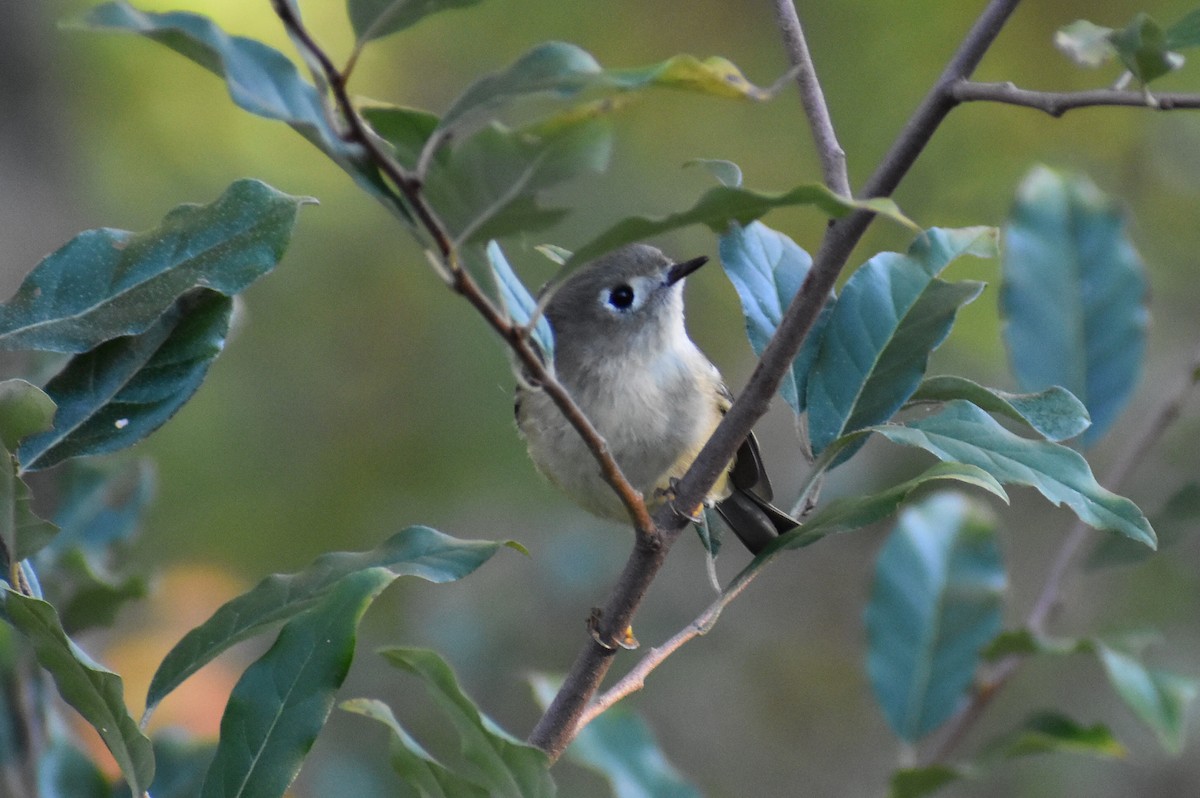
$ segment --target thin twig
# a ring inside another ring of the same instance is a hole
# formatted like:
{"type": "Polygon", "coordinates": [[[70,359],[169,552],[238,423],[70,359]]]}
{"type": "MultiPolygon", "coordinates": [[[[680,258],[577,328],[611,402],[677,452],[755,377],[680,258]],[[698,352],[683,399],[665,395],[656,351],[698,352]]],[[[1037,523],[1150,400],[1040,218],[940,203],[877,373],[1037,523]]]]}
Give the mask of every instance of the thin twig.
{"type": "Polygon", "coordinates": [[[952,95],[960,102],[993,102],[1021,106],[1038,110],[1057,118],[1072,110],[1091,107],[1107,107],[1120,106],[1167,111],[1200,109],[1200,93],[1159,93],[1149,94],[1135,90],[1103,89],[1068,92],[1050,92],[1021,89],[1010,82],[998,83],[984,83],[962,80],[952,85],[952,95]]]}
{"type": "MultiPolygon", "coordinates": [[[[616,639],[628,626],[668,550],[688,524],[689,510],[699,506],[756,422],[768,411],[771,401],[854,248],[874,217],[870,212],[859,211],[830,223],[809,273],[762,354],[750,380],[675,488],[676,498],[660,507],[653,517],[660,534],[656,548],[636,544],[599,620],[599,639],[616,639]]],[[[889,196],[955,104],[948,87],[971,74],[1020,0],[991,0],[969,31],[943,73],[914,114],[860,196],[889,196]]],[[[612,662],[613,650],[592,641],[579,653],[559,691],[530,736],[530,743],[556,758],[577,732],[580,718],[612,662]]]]}
{"type": "MultiPolygon", "coordinates": [[[[1166,398],[1135,440],[1126,447],[1105,474],[1102,484],[1110,490],[1118,491],[1177,418],[1200,378],[1200,349],[1194,356],[1187,375],[1166,398]]],[[[937,742],[923,761],[926,765],[935,763],[947,757],[978,719],[992,698],[1007,682],[1026,659],[1028,655],[1010,654],[999,661],[988,676],[976,688],[970,699],[948,720],[937,742]]],[[[1044,632],[1046,623],[1059,601],[1065,578],[1082,547],[1092,538],[1091,528],[1081,521],[1076,520],[1054,559],[1042,588],[1026,620],[1025,627],[1036,635],[1044,632]]]]}
{"type": "Polygon", "coordinates": [[[821,164],[826,185],[840,195],[850,197],[851,191],[847,168],[846,153],[839,143],[793,0],[773,0],[778,26],[783,37],[785,50],[797,71],[796,80],[800,91],[801,99],[821,164]]]}

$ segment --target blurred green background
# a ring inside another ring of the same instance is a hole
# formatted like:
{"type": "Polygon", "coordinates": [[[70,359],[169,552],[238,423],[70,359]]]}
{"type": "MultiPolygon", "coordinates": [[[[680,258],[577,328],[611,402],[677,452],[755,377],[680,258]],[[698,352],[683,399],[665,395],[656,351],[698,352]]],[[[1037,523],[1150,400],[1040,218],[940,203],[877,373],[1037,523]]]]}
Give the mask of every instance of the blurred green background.
{"type": "MultiPolygon", "coordinates": [[[[324,550],[367,548],[406,524],[425,523],[460,537],[517,538],[532,554],[503,553],[461,585],[399,585],[372,611],[345,696],[383,696],[435,750],[449,738],[409,677],[384,669],[370,650],[385,643],[435,646],[451,660],[469,690],[502,725],[522,737],[538,717],[524,680],[531,671],[564,671],[581,643],[588,609],[602,602],[629,549],[628,532],[577,511],[534,473],[512,424],[511,375],[503,350],[481,322],[430,273],[418,248],[385,212],[291,130],[237,111],[219,80],[157,45],[136,38],[63,31],[55,24],[92,5],[81,0],[6,4],[0,35],[0,281],[7,295],[40,258],[86,227],[148,228],[178,203],[211,201],[237,177],[253,176],[322,204],[305,208],[284,264],[246,294],[243,325],[194,401],[135,453],[156,459],[161,492],[133,557],[170,573],[150,607],[128,612],[113,637],[92,641],[120,670],[152,667],[142,643],[154,608],[167,646],[194,620],[162,608],[206,606],[270,572],[296,569],[324,550]]],[[[674,656],[629,703],[647,716],[671,759],[709,795],[878,795],[902,753],[872,701],[864,674],[861,618],[883,525],[791,555],[774,568],[725,614],[714,631],[674,656]]],[[[895,198],[923,226],[1001,224],[1022,175],[1036,162],[1080,169],[1128,204],[1152,285],[1154,318],[1144,381],[1117,429],[1091,458],[1099,475],[1186,367],[1197,334],[1200,177],[1200,115],[1117,109],[1079,110],[1058,121],[1026,109],[973,104],[952,113],[895,198]]],[[[769,2],[490,0],[472,9],[443,14],[368,48],[351,89],[362,96],[441,111],[475,75],[501,67],[541,40],[579,43],[607,66],[643,66],[679,52],[729,57],[762,86],[787,69],[769,2]]],[[[820,177],[794,88],[757,106],[659,90],[619,115],[612,170],[556,192],[575,212],[555,231],[506,245],[528,284],[539,285],[552,269],[531,247],[547,241],[571,248],[624,214],[665,212],[689,205],[712,180],[682,163],[697,156],[735,160],[753,189],[780,190],[820,177]]],[[[815,0],[800,9],[855,185],[863,182],[984,2],[815,0]]],[[[1043,706],[1057,706],[1084,723],[1108,723],[1132,751],[1124,763],[1031,757],[946,796],[1200,795],[1200,741],[1171,759],[1112,696],[1096,663],[1083,657],[1032,663],[1013,681],[966,744],[970,746],[1043,706]]],[[[1070,578],[1056,629],[1066,633],[1158,628],[1164,639],[1150,661],[1192,675],[1200,674],[1198,547],[1195,539],[1138,568],[1070,578]]],[[[976,74],[1032,88],[1069,89],[1107,85],[1118,70],[1080,71],[1053,49],[1052,32],[1080,16],[1118,28],[1140,9],[1169,24],[1191,9],[1188,2],[1083,2],[1025,3],[976,74]]],[[[395,794],[384,769],[383,734],[366,721],[337,711],[294,790],[300,796],[395,794]]],[[[1069,521],[1029,490],[1013,490],[1016,507],[1000,511],[1012,586],[1009,620],[1022,619],[1069,521]]],[[[737,390],[753,367],[733,290],[717,268],[689,280],[690,330],[737,390]]],[[[685,539],[655,586],[635,629],[643,644],[654,645],[690,621],[712,598],[699,545],[685,539]]],[[[992,288],[966,310],[933,367],[1010,389],[992,288]]],[[[1149,512],[1196,471],[1197,402],[1124,489],[1149,512]]],[[[209,14],[226,29],[293,52],[265,0],[139,2],[144,10],[187,9],[209,14]]],[[[875,441],[866,457],[834,473],[825,496],[866,491],[926,459],[875,441]]],[[[761,428],[778,492],[786,497],[803,475],[787,408],[779,402],[761,428]]],[[[342,2],[301,2],[308,24],[340,61],[353,43],[342,2]]],[[[814,211],[773,213],[766,221],[813,251],[824,223],[814,211]]],[[[696,228],[656,242],[681,258],[716,252],[712,234],[696,228]]],[[[598,778],[564,765],[556,773],[564,796],[606,795],[598,778]]],[[[879,222],[853,260],[907,245],[905,231],[879,222]]],[[[951,275],[995,282],[997,263],[967,259],[951,275]]],[[[1200,88],[1199,67],[1156,83],[1160,90],[1200,88]]],[[[719,568],[728,577],[744,559],[731,545],[719,568]]]]}

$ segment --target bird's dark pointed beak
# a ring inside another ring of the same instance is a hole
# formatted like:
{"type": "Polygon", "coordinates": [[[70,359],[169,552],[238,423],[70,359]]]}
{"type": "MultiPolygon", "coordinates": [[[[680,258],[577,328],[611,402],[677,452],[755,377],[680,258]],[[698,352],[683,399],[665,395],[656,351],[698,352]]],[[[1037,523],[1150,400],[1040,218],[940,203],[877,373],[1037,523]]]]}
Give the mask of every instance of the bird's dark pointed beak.
{"type": "Polygon", "coordinates": [[[679,282],[697,270],[708,261],[708,256],[701,256],[690,260],[672,265],[667,272],[666,285],[672,285],[679,282]]]}

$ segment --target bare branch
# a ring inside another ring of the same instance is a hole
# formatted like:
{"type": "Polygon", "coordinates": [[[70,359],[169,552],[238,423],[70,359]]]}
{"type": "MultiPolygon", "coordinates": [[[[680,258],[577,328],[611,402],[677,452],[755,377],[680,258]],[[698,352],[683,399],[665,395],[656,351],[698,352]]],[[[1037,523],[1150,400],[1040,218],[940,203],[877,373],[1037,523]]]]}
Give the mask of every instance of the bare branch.
{"type": "Polygon", "coordinates": [[[1200,94],[1190,93],[1160,93],[1149,94],[1142,91],[1110,89],[1069,92],[1047,92],[1022,89],[1011,83],[983,83],[961,80],[951,87],[952,96],[959,102],[991,102],[1015,105],[1036,109],[1057,118],[1072,110],[1090,107],[1123,106],[1166,111],[1200,109],[1200,94]]]}
{"type": "Polygon", "coordinates": [[[797,70],[796,78],[803,105],[821,164],[826,185],[837,193],[847,197],[852,196],[847,169],[846,155],[837,138],[798,15],[792,0],[773,0],[777,21],[783,37],[785,49],[793,65],[797,70]]]}

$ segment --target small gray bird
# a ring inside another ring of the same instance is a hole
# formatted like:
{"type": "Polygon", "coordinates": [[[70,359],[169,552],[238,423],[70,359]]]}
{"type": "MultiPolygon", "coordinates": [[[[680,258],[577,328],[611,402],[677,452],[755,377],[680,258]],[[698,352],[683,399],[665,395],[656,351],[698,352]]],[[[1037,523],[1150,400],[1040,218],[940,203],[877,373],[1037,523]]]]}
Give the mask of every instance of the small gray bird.
{"type": "MultiPolygon", "coordinates": [[[[630,483],[641,492],[651,510],[662,503],[674,480],[682,477],[731,404],[731,396],[716,368],[688,337],[684,323],[683,280],[707,261],[705,256],[676,264],[654,247],[633,243],[585,265],[560,285],[545,308],[554,336],[554,373],[601,435],[630,483]]],[[[549,397],[535,387],[517,387],[516,419],[536,468],[577,503],[599,517],[628,522],[627,509],[603,478],[592,454],[549,397]]],[[[749,435],[705,502],[715,508],[751,552],[757,553],[777,535],[799,523],[771,504],[772,492],[754,436],[749,435]]]]}

